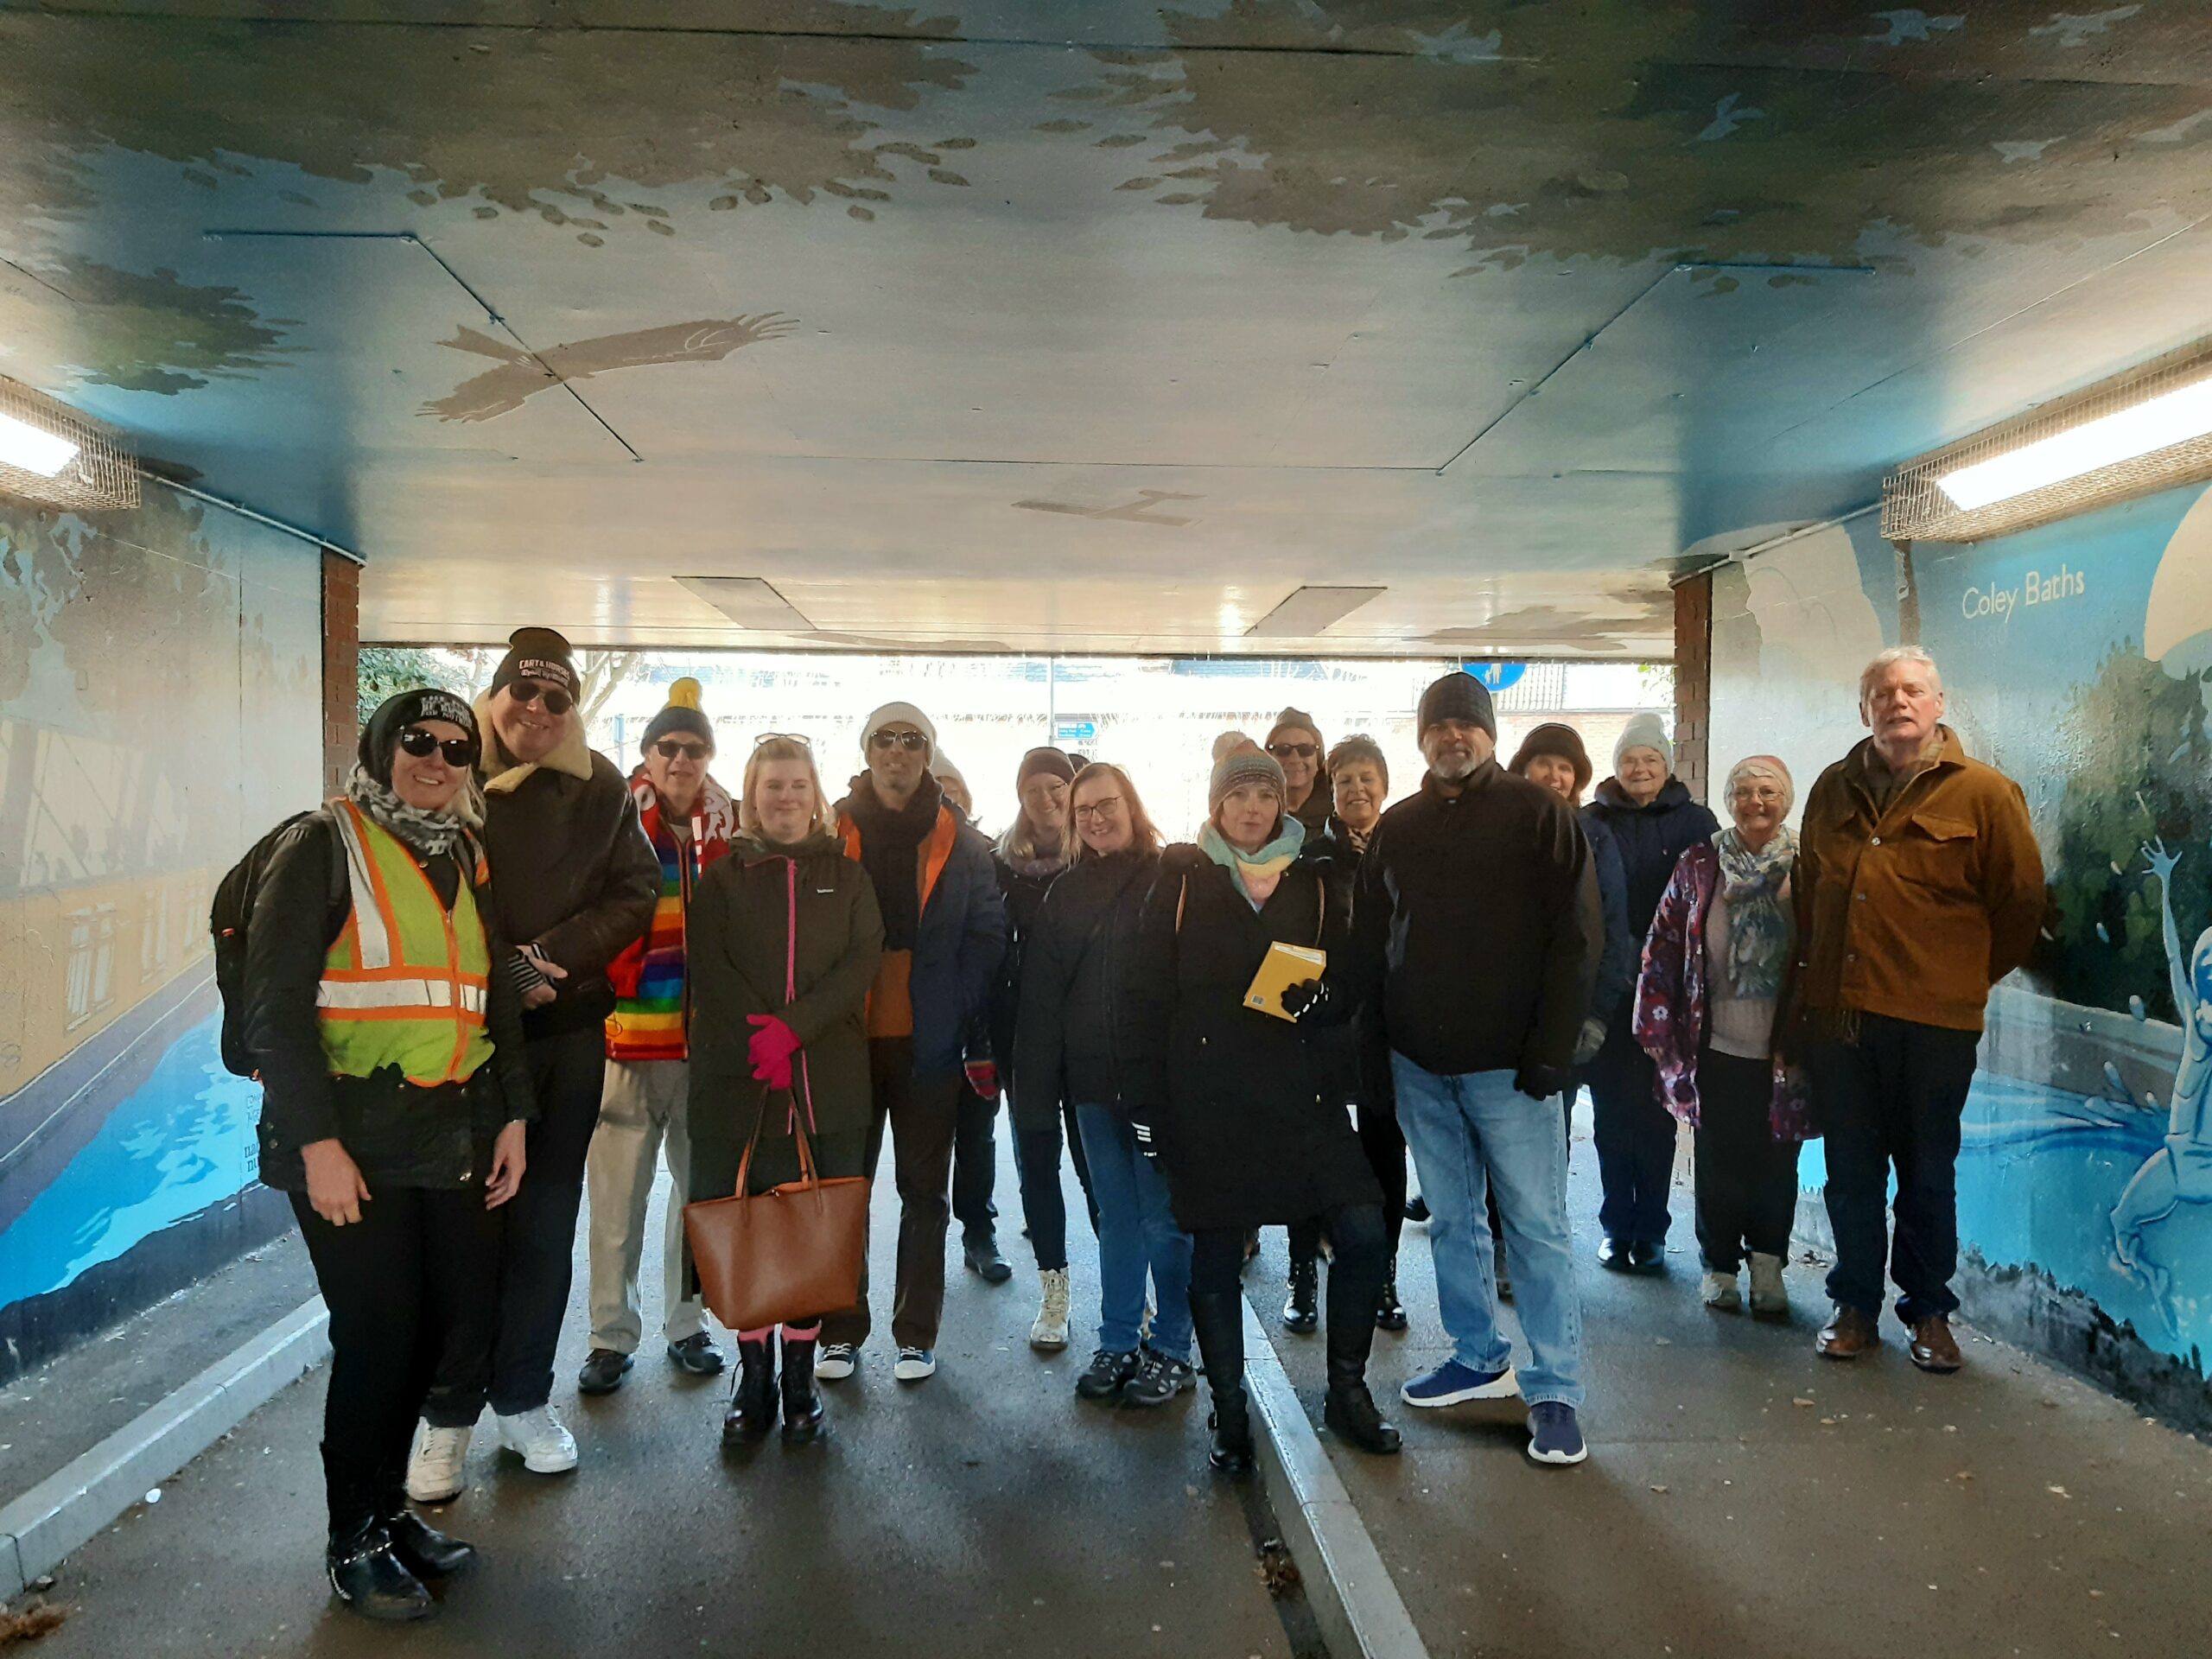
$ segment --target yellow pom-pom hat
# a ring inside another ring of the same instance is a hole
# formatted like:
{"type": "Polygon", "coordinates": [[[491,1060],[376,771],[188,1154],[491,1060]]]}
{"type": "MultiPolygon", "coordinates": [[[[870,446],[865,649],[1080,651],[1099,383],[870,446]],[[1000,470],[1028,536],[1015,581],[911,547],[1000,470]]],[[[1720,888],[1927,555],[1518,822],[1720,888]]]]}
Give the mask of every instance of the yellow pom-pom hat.
{"type": "Polygon", "coordinates": [[[646,727],[642,743],[646,749],[664,736],[680,732],[702,739],[711,752],[715,743],[712,725],[702,708],[702,687],[696,679],[685,676],[671,683],[668,702],[646,727]]]}

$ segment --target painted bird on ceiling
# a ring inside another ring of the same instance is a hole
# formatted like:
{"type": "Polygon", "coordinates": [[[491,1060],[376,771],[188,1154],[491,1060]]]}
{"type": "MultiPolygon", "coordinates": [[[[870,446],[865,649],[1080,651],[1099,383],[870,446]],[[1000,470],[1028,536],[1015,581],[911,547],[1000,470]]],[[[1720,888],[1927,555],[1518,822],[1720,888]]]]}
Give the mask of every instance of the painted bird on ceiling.
{"type": "Polygon", "coordinates": [[[493,359],[499,365],[468,378],[445,397],[425,404],[421,412],[445,422],[480,422],[493,419],[521,408],[529,398],[554,387],[616,371],[666,363],[719,361],[744,346],[783,336],[796,327],[796,320],[769,313],[728,319],[676,323],[559,345],[537,353],[464,326],[443,346],[493,359]]]}

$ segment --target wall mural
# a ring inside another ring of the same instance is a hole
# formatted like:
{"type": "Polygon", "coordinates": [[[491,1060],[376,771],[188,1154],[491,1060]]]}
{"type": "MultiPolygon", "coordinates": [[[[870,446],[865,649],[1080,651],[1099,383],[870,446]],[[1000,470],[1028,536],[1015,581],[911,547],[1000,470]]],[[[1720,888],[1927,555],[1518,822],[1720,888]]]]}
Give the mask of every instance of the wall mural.
{"type": "Polygon", "coordinates": [[[423,411],[448,422],[480,422],[511,413],[539,392],[615,371],[669,363],[721,361],[744,346],[782,337],[796,327],[796,321],[771,313],[756,315],[671,324],[563,344],[533,353],[465,326],[442,346],[492,359],[500,365],[470,377],[447,397],[426,404],[423,411]]]}
{"type": "Polygon", "coordinates": [[[315,799],[320,769],[321,574],[317,556],[299,543],[149,485],[138,512],[91,518],[0,504],[0,1379],[14,1374],[111,1318],[155,1299],[265,1236],[289,1213],[254,1187],[256,1089],[221,1068],[205,922],[213,885],[247,842],[284,814],[315,799]]]}
{"type": "MultiPolygon", "coordinates": [[[[1942,664],[1954,724],[1970,750],[2020,781],[2033,814],[2051,883],[2052,910],[2037,962],[1996,992],[1959,1166],[1961,1236],[1979,1268],[1962,1289],[1971,1313],[2027,1336],[2194,1422],[2212,1421],[2206,1354],[2212,1350],[2212,734],[2206,730],[2212,632],[2212,491],[2193,486],[1976,547],[1919,547],[1913,556],[1922,639],[1942,664]]],[[[1875,650],[1899,636],[1898,564],[1868,516],[1790,543],[1715,577],[1712,749],[1716,768],[1758,749],[1782,753],[1804,786],[1863,734],[1856,713],[1856,673],[1875,650]]],[[[1818,1190],[1821,1166],[1807,1157],[1807,1190],[1818,1190]]]]}

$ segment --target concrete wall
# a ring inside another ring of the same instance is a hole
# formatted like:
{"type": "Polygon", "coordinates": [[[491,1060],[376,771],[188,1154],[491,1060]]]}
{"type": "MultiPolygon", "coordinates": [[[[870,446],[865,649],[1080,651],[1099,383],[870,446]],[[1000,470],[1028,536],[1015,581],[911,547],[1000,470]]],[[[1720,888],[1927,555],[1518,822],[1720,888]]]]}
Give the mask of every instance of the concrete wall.
{"type": "MultiPolygon", "coordinates": [[[[1978,547],[1922,546],[1901,561],[1866,516],[1804,537],[1713,577],[1712,759],[1716,772],[1746,752],[1779,753],[1797,774],[1801,791],[1864,734],[1856,710],[1856,676],[1872,652],[1916,629],[1944,668],[1952,723],[1970,751],[2014,776],[2028,797],[2052,886],[2053,913],[2040,958],[1994,997],[1982,1069],[1967,1109],[1959,1184],[1967,1310],[2191,1426],[2212,1424],[2204,1354],[2212,1343],[2212,743],[2206,734],[2205,671],[2212,665],[2212,493],[2196,486],[1978,547]],[[2153,855],[2176,858],[2170,888],[2154,874],[2153,855]]],[[[1808,1192],[1824,1173],[1816,1145],[1800,1170],[1808,1192]]]]}
{"type": "Polygon", "coordinates": [[[152,484],[139,511],[92,517],[44,512],[0,501],[0,1380],[199,1274],[289,1219],[283,1205],[254,1185],[256,1088],[220,1067],[206,922],[213,886],[245,847],[284,814],[315,803],[323,766],[321,702],[322,567],[314,549],[152,484]]]}

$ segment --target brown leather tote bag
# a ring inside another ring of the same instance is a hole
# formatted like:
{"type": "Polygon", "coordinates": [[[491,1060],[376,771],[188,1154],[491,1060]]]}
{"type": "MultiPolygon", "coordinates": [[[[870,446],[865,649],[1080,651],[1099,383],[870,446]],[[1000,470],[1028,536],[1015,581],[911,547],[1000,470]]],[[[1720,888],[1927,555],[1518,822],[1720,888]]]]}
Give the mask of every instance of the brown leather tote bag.
{"type": "Polygon", "coordinates": [[[734,1331],[756,1330],[851,1308],[858,1294],[868,1224],[870,1183],[865,1177],[819,1179],[806,1129],[794,1103],[793,1122],[802,1179],[748,1196],[749,1168],[766,1113],[766,1103],[743,1156],[733,1197],[687,1204],[683,1212],[686,1232],[706,1305],[724,1325],[734,1331]]]}

